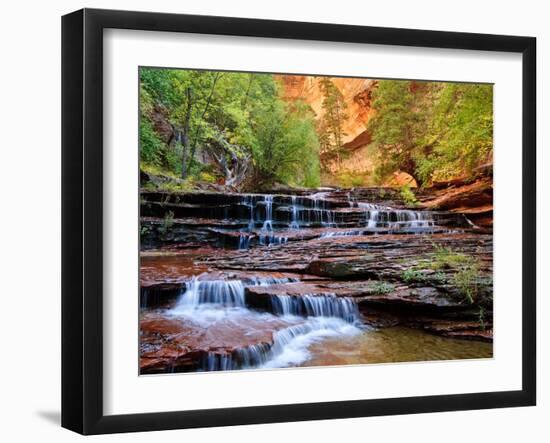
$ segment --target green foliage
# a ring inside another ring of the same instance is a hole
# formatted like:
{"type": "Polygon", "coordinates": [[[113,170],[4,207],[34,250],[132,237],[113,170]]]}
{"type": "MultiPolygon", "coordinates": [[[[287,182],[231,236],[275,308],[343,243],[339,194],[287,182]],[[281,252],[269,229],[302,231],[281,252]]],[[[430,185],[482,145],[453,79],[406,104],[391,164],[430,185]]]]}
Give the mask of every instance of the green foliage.
{"type": "Polygon", "coordinates": [[[460,252],[454,251],[449,248],[434,244],[434,251],[433,260],[431,264],[432,269],[448,269],[471,264],[475,259],[472,257],[460,252]]]}
{"type": "Polygon", "coordinates": [[[483,332],[486,328],[486,314],[485,309],[481,306],[479,306],[478,317],[478,321],[480,325],[481,330],[483,330],[483,332]]]}
{"type": "Polygon", "coordinates": [[[168,211],[164,216],[162,225],[159,227],[159,231],[161,235],[161,237],[164,237],[169,234],[170,230],[174,223],[174,214],[172,211],[168,211]]]}
{"type": "Polygon", "coordinates": [[[291,110],[287,104],[278,99],[271,102],[269,106],[257,112],[255,123],[256,140],[254,156],[259,177],[258,181],[267,184],[278,182],[293,185],[317,186],[319,181],[318,142],[311,112],[304,104],[296,103],[291,110]]]}
{"type": "Polygon", "coordinates": [[[435,273],[433,277],[436,282],[441,283],[445,283],[447,279],[447,278],[444,272],[439,271],[435,273]]]}
{"type": "Polygon", "coordinates": [[[373,293],[378,294],[385,294],[393,292],[395,290],[395,286],[392,284],[388,282],[381,281],[377,281],[374,285],[370,286],[373,293]]]}
{"type": "Polygon", "coordinates": [[[424,173],[430,172],[434,178],[440,180],[452,178],[458,170],[461,174],[469,174],[476,166],[491,160],[493,147],[493,89],[491,85],[460,84],[450,83],[440,90],[438,100],[434,109],[426,139],[434,144],[432,156],[432,170],[424,173]]]}
{"type": "Polygon", "coordinates": [[[382,80],[373,95],[373,105],[376,113],[369,123],[373,144],[377,147],[379,155],[379,164],[376,171],[378,181],[382,182],[394,172],[403,171],[413,176],[418,184],[425,184],[435,180],[443,180],[470,174],[476,166],[491,161],[493,149],[493,94],[492,85],[382,80]]]}
{"type": "Polygon", "coordinates": [[[165,148],[164,144],[154,130],[151,122],[142,116],[140,119],[139,141],[140,145],[140,160],[144,163],[158,166],[162,164],[165,148]]]}
{"type": "Polygon", "coordinates": [[[406,270],[402,272],[401,277],[402,280],[408,283],[409,282],[421,282],[425,281],[426,277],[422,271],[414,269],[406,269],[406,270]]]}
{"type": "Polygon", "coordinates": [[[197,181],[214,182],[226,172],[222,170],[214,171],[197,159],[196,152],[200,150],[211,153],[226,165],[250,159],[252,167],[247,174],[254,177],[255,184],[269,185],[275,182],[312,187],[319,185],[319,143],[315,129],[314,115],[308,106],[298,103],[287,105],[280,97],[277,83],[273,75],[167,69],[141,68],[140,73],[140,152],[142,163],[159,166],[176,176],[181,176],[183,163],[186,167],[184,176],[197,181]],[[169,145],[163,142],[153,129],[153,118],[159,118],[159,107],[164,111],[161,117],[167,119],[174,129],[185,135],[184,142],[173,140],[169,145]]]}
{"type": "Polygon", "coordinates": [[[338,182],[341,186],[346,188],[359,187],[364,186],[369,183],[369,178],[370,178],[368,173],[363,174],[354,172],[345,171],[338,174],[338,182]]]}
{"type": "Polygon", "coordinates": [[[195,183],[196,179],[193,177],[188,177],[187,179],[178,181],[171,181],[167,182],[162,185],[162,189],[166,191],[179,192],[188,192],[193,190],[195,183]]]}
{"type": "Polygon", "coordinates": [[[450,280],[460,293],[468,302],[472,304],[478,301],[478,297],[480,288],[480,284],[483,280],[483,276],[480,270],[480,266],[478,261],[475,257],[443,247],[439,245],[434,245],[435,252],[432,264],[432,269],[449,269],[454,271],[450,280]]]}
{"type": "Polygon", "coordinates": [[[199,180],[203,182],[210,183],[215,183],[216,181],[216,176],[208,172],[207,172],[204,171],[199,174],[199,180]]]}
{"type": "Polygon", "coordinates": [[[418,200],[417,200],[415,195],[408,184],[406,184],[401,187],[400,191],[400,195],[403,200],[404,203],[408,206],[415,206],[418,204],[418,200]]]}
{"type": "Polygon", "coordinates": [[[339,166],[343,152],[343,138],[347,135],[343,129],[343,125],[348,118],[346,111],[347,105],[341,93],[338,89],[328,77],[322,77],[320,81],[320,86],[323,96],[322,108],[324,112],[321,120],[319,121],[317,129],[319,134],[319,140],[321,147],[321,154],[325,163],[329,163],[335,160],[339,166]]]}
{"type": "Polygon", "coordinates": [[[453,281],[455,285],[468,302],[472,304],[477,300],[479,286],[480,274],[478,265],[474,262],[466,266],[461,267],[453,276],[453,281]]]}

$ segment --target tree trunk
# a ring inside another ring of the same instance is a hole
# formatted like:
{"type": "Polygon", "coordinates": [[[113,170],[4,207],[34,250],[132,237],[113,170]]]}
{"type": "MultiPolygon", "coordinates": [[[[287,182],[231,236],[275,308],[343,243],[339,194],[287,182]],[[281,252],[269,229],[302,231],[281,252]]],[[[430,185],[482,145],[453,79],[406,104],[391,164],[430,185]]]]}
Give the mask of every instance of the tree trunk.
{"type": "MultiPolygon", "coordinates": [[[[215,75],[211,90],[209,95],[204,109],[202,113],[200,121],[204,120],[206,114],[210,105],[211,100],[214,93],[216,84],[220,76],[219,71],[215,75]]],[[[196,147],[200,133],[200,124],[198,124],[193,143],[191,150],[191,154],[189,158],[188,165],[189,169],[191,167],[191,163],[193,160],[195,153],[196,147]]]]}
{"type": "Polygon", "coordinates": [[[190,87],[188,87],[186,92],[187,98],[187,108],[184,120],[183,130],[181,139],[182,147],[182,170],[181,175],[182,179],[186,179],[187,175],[187,153],[189,149],[189,138],[190,124],[190,120],[192,109],[192,91],[190,87]]]}
{"type": "Polygon", "coordinates": [[[243,110],[246,110],[247,105],[251,89],[252,84],[253,82],[254,76],[255,75],[251,74],[249,76],[249,81],[243,104],[242,107],[243,110]]]}
{"type": "Polygon", "coordinates": [[[413,159],[409,159],[399,168],[410,175],[416,182],[419,187],[423,184],[418,175],[416,171],[416,163],[413,159]]]}

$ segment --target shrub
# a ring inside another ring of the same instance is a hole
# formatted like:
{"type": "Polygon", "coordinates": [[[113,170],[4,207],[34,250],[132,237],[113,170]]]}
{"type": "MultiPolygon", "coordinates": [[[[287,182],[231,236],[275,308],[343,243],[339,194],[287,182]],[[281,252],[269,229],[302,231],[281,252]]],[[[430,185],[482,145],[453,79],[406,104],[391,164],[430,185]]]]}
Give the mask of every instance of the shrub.
{"type": "Polygon", "coordinates": [[[395,287],[393,284],[387,282],[381,281],[379,281],[370,287],[375,294],[386,294],[391,292],[394,291],[395,287]]]}
{"type": "Polygon", "coordinates": [[[453,278],[454,283],[461,295],[463,295],[470,304],[474,304],[477,300],[479,289],[480,272],[477,263],[473,263],[459,269],[454,275],[453,278]]]}
{"type": "Polygon", "coordinates": [[[215,183],[217,180],[215,175],[211,173],[204,171],[199,174],[199,181],[205,182],[208,183],[215,183]]]}
{"type": "Polygon", "coordinates": [[[161,235],[162,238],[166,237],[174,223],[174,214],[172,211],[168,211],[164,216],[163,222],[159,229],[159,231],[161,235]]]}
{"type": "Polygon", "coordinates": [[[416,206],[418,205],[418,201],[413,191],[411,190],[410,185],[406,184],[401,187],[400,192],[401,197],[404,203],[408,206],[416,206]]]}
{"type": "Polygon", "coordinates": [[[460,252],[454,251],[449,248],[443,247],[439,245],[434,245],[435,252],[432,264],[432,269],[451,269],[455,271],[452,277],[452,282],[459,292],[468,302],[472,304],[478,301],[479,290],[479,286],[482,276],[478,260],[474,257],[460,252]]]}
{"type": "Polygon", "coordinates": [[[402,272],[401,276],[402,280],[406,282],[412,282],[416,281],[420,282],[425,280],[425,276],[421,271],[413,269],[408,269],[402,272]]]}
{"type": "Polygon", "coordinates": [[[454,251],[449,248],[433,244],[435,251],[431,265],[432,269],[442,269],[455,268],[459,266],[471,264],[475,260],[474,258],[463,253],[454,251]]]}

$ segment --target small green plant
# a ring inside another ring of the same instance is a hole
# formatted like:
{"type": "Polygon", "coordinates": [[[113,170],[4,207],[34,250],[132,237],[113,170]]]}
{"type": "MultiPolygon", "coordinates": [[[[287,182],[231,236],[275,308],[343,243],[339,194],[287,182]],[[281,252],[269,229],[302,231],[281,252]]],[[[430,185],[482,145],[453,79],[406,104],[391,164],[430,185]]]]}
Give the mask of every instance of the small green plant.
{"type": "Polygon", "coordinates": [[[453,279],[455,285],[459,291],[466,299],[471,304],[476,302],[479,291],[479,285],[480,273],[478,263],[473,263],[462,267],[454,274],[453,279]]]}
{"type": "Polygon", "coordinates": [[[174,223],[174,214],[172,211],[168,211],[164,216],[163,222],[160,228],[159,229],[159,233],[160,231],[162,237],[165,237],[169,232],[174,223]]]}
{"type": "Polygon", "coordinates": [[[481,330],[485,331],[486,327],[485,318],[486,318],[486,314],[485,309],[481,306],[479,306],[478,316],[478,320],[480,325],[481,330]]]}
{"type": "Polygon", "coordinates": [[[215,175],[211,173],[204,171],[199,174],[199,181],[205,182],[208,183],[215,183],[216,181],[217,180],[215,175]]]}
{"type": "Polygon", "coordinates": [[[143,185],[144,190],[153,191],[157,190],[157,186],[153,183],[152,182],[148,182],[143,185]]]}
{"type": "Polygon", "coordinates": [[[479,283],[482,277],[478,260],[474,257],[433,243],[434,251],[433,259],[431,263],[431,268],[436,270],[445,269],[451,269],[456,272],[452,275],[451,281],[458,290],[461,295],[471,304],[476,303],[479,292],[479,283]]]}
{"type": "Polygon", "coordinates": [[[411,189],[409,184],[406,184],[401,187],[400,192],[401,197],[404,203],[408,206],[416,206],[418,205],[418,201],[414,193],[411,189]]]}
{"type": "Polygon", "coordinates": [[[176,182],[177,181],[170,181],[162,184],[160,188],[165,191],[178,192],[188,192],[193,190],[194,186],[194,181],[192,177],[190,177],[185,180],[176,182]]]}
{"type": "Polygon", "coordinates": [[[338,181],[339,185],[345,188],[351,188],[364,186],[369,183],[369,173],[361,173],[349,171],[345,171],[338,174],[338,181]]]}
{"type": "Polygon", "coordinates": [[[408,269],[404,271],[403,271],[401,275],[402,280],[406,282],[416,282],[414,281],[420,282],[425,280],[425,276],[421,271],[414,269],[408,269]]]}
{"type": "Polygon", "coordinates": [[[433,260],[431,263],[431,269],[443,269],[454,268],[465,265],[469,265],[476,260],[472,257],[460,252],[454,251],[449,248],[441,246],[442,245],[433,244],[434,250],[433,260]]]}
{"type": "Polygon", "coordinates": [[[441,283],[445,283],[446,279],[446,277],[445,273],[439,271],[434,274],[434,278],[437,282],[441,283]]]}
{"type": "Polygon", "coordinates": [[[387,282],[381,281],[377,281],[371,288],[373,293],[378,294],[386,294],[394,291],[395,287],[393,284],[387,282]]]}

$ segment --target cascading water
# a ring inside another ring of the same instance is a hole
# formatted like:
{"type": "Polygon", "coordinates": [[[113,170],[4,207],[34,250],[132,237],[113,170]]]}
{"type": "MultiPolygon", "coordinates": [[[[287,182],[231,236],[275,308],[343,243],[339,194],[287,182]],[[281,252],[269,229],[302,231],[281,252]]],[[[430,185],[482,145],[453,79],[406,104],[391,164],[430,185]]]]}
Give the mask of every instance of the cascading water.
{"type": "Polygon", "coordinates": [[[299,225],[297,220],[298,218],[298,211],[296,203],[296,196],[292,195],[291,198],[292,205],[291,208],[291,213],[292,217],[290,225],[290,229],[295,229],[295,230],[299,229],[299,225]]]}
{"type": "Polygon", "coordinates": [[[396,212],[395,210],[397,221],[390,222],[390,227],[399,227],[426,228],[433,227],[435,224],[432,213],[428,211],[397,210],[396,212]]]}
{"type": "Polygon", "coordinates": [[[230,306],[234,306],[245,307],[244,286],[241,280],[228,280],[200,281],[195,277],[187,284],[187,288],[178,301],[176,308],[192,308],[204,304],[216,304],[230,306]]]}
{"type": "Polygon", "coordinates": [[[273,230],[272,221],[273,199],[273,195],[265,195],[264,197],[265,211],[265,219],[262,228],[263,231],[271,231],[273,230]]]}
{"type": "Polygon", "coordinates": [[[197,307],[204,304],[215,304],[229,306],[245,307],[245,286],[265,286],[289,283],[300,281],[298,279],[292,278],[262,277],[251,277],[245,280],[207,280],[201,281],[197,277],[193,277],[186,285],[186,289],[179,298],[176,308],[187,307],[197,307]]]}
{"type": "Polygon", "coordinates": [[[325,296],[303,295],[299,296],[279,295],[271,295],[271,303],[273,312],[278,315],[290,315],[306,317],[333,317],[342,319],[350,323],[357,321],[359,317],[359,312],[356,303],[349,298],[341,297],[334,295],[325,296]]]}
{"type": "Polygon", "coordinates": [[[358,327],[339,318],[331,317],[315,317],[302,324],[296,325],[279,331],[274,334],[273,344],[266,359],[257,366],[264,368],[273,368],[293,366],[298,365],[306,361],[311,357],[308,348],[313,344],[329,337],[359,335],[362,331],[358,327]]]}
{"type": "Polygon", "coordinates": [[[247,228],[242,228],[239,236],[238,249],[249,249],[251,245],[251,241],[255,237],[255,233],[257,222],[262,223],[258,236],[258,243],[262,245],[281,244],[286,243],[287,238],[283,236],[276,236],[274,232],[273,223],[273,205],[274,195],[263,195],[263,200],[259,200],[262,205],[263,203],[265,216],[263,222],[258,219],[258,215],[256,210],[258,203],[258,196],[249,194],[244,196],[241,201],[242,205],[248,208],[248,224],[247,228]]]}
{"type": "Polygon", "coordinates": [[[298,282],[297,278],[252,276],[242,280],[210,280],[202,281],[195,277],[189,281],[177,304],[170,312],[171,316],[180,317],[206,328],[218,321],[241,322],[249,318],[261,316],[261,322],[279,318],[289,323],[297,323],[274,333],[272,342],[245,346],[226,353],[210,352],[206,353],[200,363],[200,370],[207,371],[232,370],[247,368],[282,367],[301,363],[309,358],[308,346],[327,337],[358,334],[362,331],[358,326],[359,312],[354,300],[333,295],[323,296],[306,295],[297,297],[285,295],[275,295],[271,297],[271,312],[259,313],[246,307],[245,298],[245,287],[277,285],[298,282]]]}
{"type": "Polygon", "coordinates": [[[263,343],[238,349],[230,353],[220,354],[209,352],[202,361],[202,371],[210,371],[231,370],[257,368],[281,368],[301,364],[310,358],[308,347],[313,344],[329,337],[342,336],[353,336],[361,333],[361,329],[341,319],[333,317],[315,317],[304,323],[289,327],[274,333],[272,344],[263,343]]]}
{"type": "Polygon", "coordinates": [[[323,192],[319,192],[311,195],[310,196],[314,203],[314,209],[317,214],[318,212],[319,221],[323,227],[336,227],[335,216],[334,211],[326,209],[326,204],[324,199],[327,194],[323,192]]]}
{"type": "Polygon", "coordinates": [[[417,211],[398,209],[367,203],[358,203],[358,207],[365,209],[365,223],[368,228],[386,227],[391,229],[410,228],[429,228],[435,226],[433,215],[430,211],[417,211]]]}
{"type": "Polygon", "coordinates": [[[249,215],[248,230],[249,232],[254,230],[255,228],[255,215],[254,211],[255,207],[254,196],[252,195],[245,195],[243,199],[243,205],[247,206],[249,209],[249,215]]]}
{"type": "Polygon", "coordinates": [[[261,245],[268,246],[274,244],[283,244],[287,242],[289,238],[282,236],[278,236],[274,234],[273,223],[273,195],[265,195],[264,198],[265,215],[265,219],[262,227],[259,234],[259,242],[261,245]]]}

